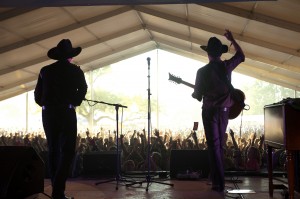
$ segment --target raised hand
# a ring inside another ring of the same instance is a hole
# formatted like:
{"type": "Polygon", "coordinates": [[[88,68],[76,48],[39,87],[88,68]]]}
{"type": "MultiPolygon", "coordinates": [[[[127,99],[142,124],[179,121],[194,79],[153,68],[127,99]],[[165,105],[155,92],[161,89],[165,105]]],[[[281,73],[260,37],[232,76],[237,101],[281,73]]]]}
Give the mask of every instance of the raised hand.
{"type": "Polygon", "coordinates": [[[264,138],[265,138],[263,133],[260,137],[260,141],[263,142],[264,142],[264,138]]]}
{"type": "Polygon", "coordinates": [[[232,42],[234,39],[232,34],[231,31],[230,31],[227,29],[225,29],[225,31],[224,35],[226,38],[228,40],[232,42]]]}
{"type": "Polygon", "coordinates": [[[232,129],[230,129],[230,136],[233,137],[234,137],[234,133],[232,129]]]}
{"type": "Polygon", "coordinates": [[[157,129],[155,129],[154,135],[157,137],[159,137],[159,130],[157,129]]]}

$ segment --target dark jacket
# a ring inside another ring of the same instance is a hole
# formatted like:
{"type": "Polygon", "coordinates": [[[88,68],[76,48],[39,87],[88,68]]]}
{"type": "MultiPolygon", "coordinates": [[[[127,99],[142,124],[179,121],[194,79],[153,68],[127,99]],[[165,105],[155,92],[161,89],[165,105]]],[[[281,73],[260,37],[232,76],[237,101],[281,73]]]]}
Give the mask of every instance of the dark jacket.
{"type": "Polygon", "coordinates": [[[67,60],[60,60],[50,65],[43,67],[40,72],[36,87],[34,92],[35,98],[36,103],[42,106],[48,106],[67,105],[71,104],[74,106],[79,106],[82,102],[85,97],[87,90],[87,86],[84,74],[80,67],[76,65],[71,63],[67,60]]]}

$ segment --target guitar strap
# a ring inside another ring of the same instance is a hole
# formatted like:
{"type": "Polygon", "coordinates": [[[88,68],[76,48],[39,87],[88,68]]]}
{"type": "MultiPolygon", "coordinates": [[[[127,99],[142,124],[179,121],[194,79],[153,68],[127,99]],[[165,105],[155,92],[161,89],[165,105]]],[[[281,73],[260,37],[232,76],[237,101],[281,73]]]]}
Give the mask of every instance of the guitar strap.
{"type": "Polygon", "coordinates": [[[236,104],[236,102],[240,103],[240,105],[244,108],[246,106],[244,102],[244,98],[243,100],[240,95],[238,95],[235,91],[235,89],[229,80],[228,75],[227,77],[225,67],[223,62],[222,65],[214,62],[210,63],[213,64],[213,67],[215,71],[219,76],[222,81],[228,86],[230,94],[233,98],[235,102],[236,104]]]}

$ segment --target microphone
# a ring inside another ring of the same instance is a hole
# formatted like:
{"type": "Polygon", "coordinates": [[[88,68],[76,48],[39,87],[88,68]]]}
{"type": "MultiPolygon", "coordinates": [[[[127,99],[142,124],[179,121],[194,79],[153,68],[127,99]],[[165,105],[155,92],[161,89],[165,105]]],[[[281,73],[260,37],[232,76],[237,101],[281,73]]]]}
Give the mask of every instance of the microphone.
{"type": "Polygon", "coordinates": [[[147,58],[148,66],[150,66],[150,62],[151,58],[149,57],[147,58]]]}

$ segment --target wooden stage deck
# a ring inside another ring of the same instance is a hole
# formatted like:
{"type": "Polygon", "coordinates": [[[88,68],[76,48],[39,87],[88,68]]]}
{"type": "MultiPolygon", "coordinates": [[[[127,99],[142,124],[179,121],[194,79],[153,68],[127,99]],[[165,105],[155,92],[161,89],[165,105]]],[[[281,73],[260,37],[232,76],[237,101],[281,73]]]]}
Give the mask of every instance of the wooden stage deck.
{"type": "MultiPolygon", "coordinates": [[[[256,193],[240,194],[226,194],[224,196],[211,190],[210,185],[207,179],[191,180],[184,180],[162,179],[158,177],[151,177],[151,182],[147,181],[145,176],[135,177],[137,176],[122,176],[122,177],[118,184],[113,178],[109,178],[114,181],[97,184],[99,182],[104,182],[105,179],[87,178],[80,177],[76,178],[70,178],[67,183],[66,191],[66,195],[75,197],[75,199],[117,199],[121,198],[134,199],[188,199],[207,199],[230,198],[262,199],[270,198],[268,191],[268,178],[266,177],[252,176],[226,177],[226,190],[231,190],[236,188],[237,185],[241,189],[249,189],[254,191],[256,193]],[[124,182],[125,180],[132,182],[142,182],[140,185],[139,183],[129,186],[125,186],[130,182],[124,182]],[[148,191],[146,191],[147,185],[148,187],[148,191]]],[[[27,199],[40,198],[50,198],[46,195],[51,195],[51,185],[49,179],[45,179],[45,194],[38,194],[27,198],[27,199]]],[[[273,199],[280,199],[285,198],[282,196],[283,190],[276,190],[275,189],[273,199]]],[[[277,178],[281,181],[274,180],[274,183],[285,183],[286,179],[284,178],[277,178]]],[[[296,191],[295,196],[296,199],[300,199],[300,194],[296,191]]]]}

